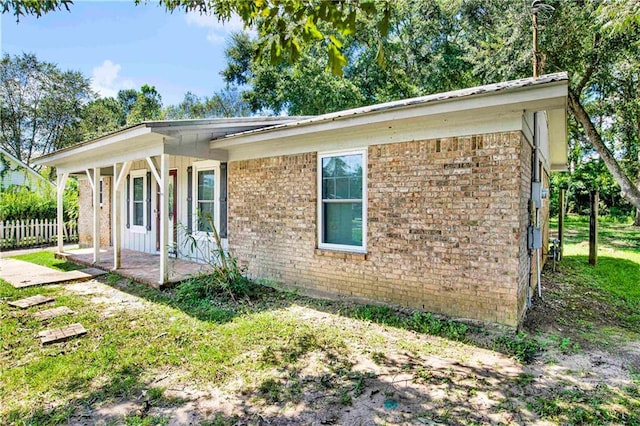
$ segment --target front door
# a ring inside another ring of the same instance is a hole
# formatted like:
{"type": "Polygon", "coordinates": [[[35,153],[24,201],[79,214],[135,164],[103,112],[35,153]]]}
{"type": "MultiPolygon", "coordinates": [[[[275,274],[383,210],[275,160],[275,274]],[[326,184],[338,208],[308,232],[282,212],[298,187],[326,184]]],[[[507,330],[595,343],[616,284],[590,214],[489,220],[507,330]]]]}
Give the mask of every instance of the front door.
{"type": "MultiPolygon", "coordinates": [[[[177,256],[177,170],[172,168],[169,172],[169,179],[167,188],[169,209],[168,216],[169,221],[168,250],[170,255],[177,256]]],[[[158,207],[156,215],[156,250],[160,251],[160,210],[158,207]]],[[[159,187],[157,187],[157,206],[160,207],[160,194],[159,187]]]]}

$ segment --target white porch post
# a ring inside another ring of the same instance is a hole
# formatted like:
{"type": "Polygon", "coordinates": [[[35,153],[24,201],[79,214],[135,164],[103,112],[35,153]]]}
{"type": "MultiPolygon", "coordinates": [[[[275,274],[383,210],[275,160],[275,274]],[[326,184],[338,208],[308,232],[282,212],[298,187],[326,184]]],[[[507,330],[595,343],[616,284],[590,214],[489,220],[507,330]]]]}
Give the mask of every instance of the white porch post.
{"type": "Polygon", "coordinates": [[[131,161],[126,161],[123,164],[119,172],[118,169],[118,164],[114,163],[114,175],[112,187],[112,236],[114,256],[114,260],[113,269],[116,270],[121,267],[121,255],[122,233],[122,223],[121,219],[122,215],[121,189],[131,166],[131,161]]]}
{"type": "Polygon", "coordinates": [[[93,238],[94,254],[93,259],[93,263],[96,264],[99,262],[100,243],[100,198],[99,200],[100,192],[100,168],[96,166],[93,170],[93,238]]]}
{"type": "Polygon", "coordinates": [[[162,284],[168,282],[168,234],[169,230],[168,223],[168,194],[167,186],[169,178],[169,173],[168,154],[160,154],[160,180],[158,183],[160,187],[160,204],[159,208],[160,214],[160,272],[159,283],[162,284]]]}
{"type": "Polygon", "coordinates": [[[68,173],[62,173],[57,176],[57,245],[59,254],[64,252],[64,227],[63,204],[63,197],[67,179],[68,179],[68,173]]]}
{"type": "Polygon", "coordinates": [[[113,269],[117,271],[121,266],[121,218],[120,193],[118,183],[118,166],[116,162],[113,167],[112,202],[112,233],[113,255],[114,262],[113,269]]]}

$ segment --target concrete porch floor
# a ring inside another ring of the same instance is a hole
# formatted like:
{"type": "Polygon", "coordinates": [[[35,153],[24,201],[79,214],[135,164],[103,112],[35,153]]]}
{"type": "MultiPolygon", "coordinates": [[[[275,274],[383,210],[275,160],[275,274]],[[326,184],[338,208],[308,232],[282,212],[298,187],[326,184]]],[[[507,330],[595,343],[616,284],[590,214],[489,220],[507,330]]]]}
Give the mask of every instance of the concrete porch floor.
{"type": "Polygon", "coordinates": [[[56,257],[65,258],[71,262],[83,265],[92,266],[106,270],[112,271],[122,276],[158,288],[183,281],[201,272],[205,272],[210,266],[178,259],[169,258],[168,266],[169,272],[169,282],[162,285],[159,284],[160,268],[160,255],[152,254],[125,249],[121,250],[121,268],[113,271],[113,248],[104,246],[100,250],[100,258],[97,264],[93,265],[93,248],[80,249],[67,251],[63,253],[56,253],[56,257]]]}

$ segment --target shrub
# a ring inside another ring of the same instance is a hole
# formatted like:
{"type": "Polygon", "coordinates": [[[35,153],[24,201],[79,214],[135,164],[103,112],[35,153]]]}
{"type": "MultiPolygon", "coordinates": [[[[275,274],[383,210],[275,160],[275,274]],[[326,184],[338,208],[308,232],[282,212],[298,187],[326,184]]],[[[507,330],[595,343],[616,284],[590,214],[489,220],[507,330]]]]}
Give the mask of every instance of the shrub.
{"type": "Polygon", "coordinates": [[[540,344],[537,339],[530,337],[525,333],[519,333],[514,336],[505,335],[497,337],[494,342],[498,350],[512,355],[525,364],[531,363],[541,349],[540,344]]]}
{"type": "MultiPolygon", "coordinates": [[[[43,220],[47,219],[51,220],[55,220],[57,216],[56,198],[55,189],[47,186],[44,186],[37,192],[21,186],[12,186],[0,192],[0,220],[6,221],[38,219],[43,220]]],[[[64,221],[76,220],[78,216],[78,203],[77,182],[70,179],[63,201],[64,209],[64,221]]]]}
{"type": "MultiPolygon", "coordinates": [[[[194,301],[213,298],[223,295],[230,296],[233,300],[237,297],[250,297],[255,295],[259,286],[247,278],[244,274],[244,270],[239,266],[236,258],[222,249],[222,243],[212,219],[209,217],[212,241],[205,241],[204,246],[209,247],[215,247],[206,258],[211,267],[210,271],[204,272],[179,286],[176,292],[177,301],[194,301]]],[[[191,244],[191,252],[199,251],[199,247],[202,243],[189,234],[184,244],[191,244]]]]}

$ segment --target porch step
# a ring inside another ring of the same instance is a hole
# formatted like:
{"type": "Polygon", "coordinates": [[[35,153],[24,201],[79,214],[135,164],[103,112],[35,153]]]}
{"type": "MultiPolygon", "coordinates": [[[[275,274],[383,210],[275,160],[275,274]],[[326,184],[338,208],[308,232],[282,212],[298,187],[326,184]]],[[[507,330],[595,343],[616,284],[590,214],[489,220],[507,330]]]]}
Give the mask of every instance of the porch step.
{"type": "Polygon", "coordinates": [[[25,309],[34,306],[40,305],[46,303],[52,302],[55,300],[54,298],[45,296],[39,294],[32,296],[26,298],[11,302],[7,303],[11,306],[17,307],[23,309],[25,309]]]}
{"type": "Polygon", "coordinates": [[[79,336],[85,335],[87,332],[85,328],[79,323],[75,323],[61,328],[45,330],[39,333],[38,336],[40,338],[43,345],[55,343],[65,341],[72,338],[79,336]]]}

